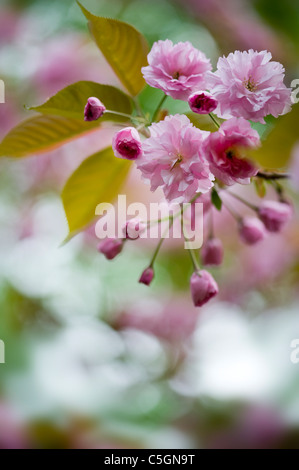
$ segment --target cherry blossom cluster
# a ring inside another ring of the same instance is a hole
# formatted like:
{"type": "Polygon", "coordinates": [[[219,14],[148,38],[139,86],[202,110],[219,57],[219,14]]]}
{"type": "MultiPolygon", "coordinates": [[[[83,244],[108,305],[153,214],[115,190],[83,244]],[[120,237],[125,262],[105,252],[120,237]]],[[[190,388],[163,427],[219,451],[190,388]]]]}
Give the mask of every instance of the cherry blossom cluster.
{"type": "MultiPolygon", "coordinates": [[[[280,63],[273,61],[270,53],[266,51],[236,51],[218,60],[217,70],[213,73],[210,60],[189,42],[174,44],[169,40],[155,42],[148,56],[148,65],[142,68],[142,73],[147,84],[164,92],[163,100],[150,121],[134,127],[125,127],[115,134],[112,144],[115,157],[135,161],[143,180],[150,185],[151,191],[162,188],[166,201],[180,203],[193,202],[203,197],[210,199],[213,194],[235,184],[249,185],[254,177],[277,181],[279,175],[264,173],[248,158],[249,150],[258,148],[261,144],[259,133],[252,127],[251,122],[265,123],[264,118],[269,115],[277,117],[291,110],[291,89],[284,85],[284,68],[280,63]],[[168,115],[160,109],[166,96],[188,102],[190,109],[193,113],[208,115],[214,123],[216,132],[208,132],[194,126],[185,114],[168,115]]],[[[253,210],[255,215],[243,217],[227,207],[237,221],[240,239],[247,244],[253,245],[264,239],[266,232],[279,232],[292,216],[292,208],[278,190],[278,200],[267,200],[256,206],[245,200],[241,200],[253,210]]],[[[217,283],[208,271],[201,269],[195,253],[190,253],[194,268],[190,283],[191,293],[195,306],[201,306],[218,293],[217,283]]],[[[104,239],[98,248],[109,260],[121,252],[125,240],[130,239],[130,229],[145,231],[145,224],[137,219],[130,219],[123,229],[124,239],[104,239]]],[[[221,240],[211,233],[201,250],[201,261],[203,266],[219,266],[223,261],[223,248],[221,240]]],[[[97,98],[90,97],[85,108],[85,120],[99,119],[107,109],[97,98]]],[[[140,282],[149,286],[154,276],[153,262],[157,252],[140,277],[140,282]]]]}

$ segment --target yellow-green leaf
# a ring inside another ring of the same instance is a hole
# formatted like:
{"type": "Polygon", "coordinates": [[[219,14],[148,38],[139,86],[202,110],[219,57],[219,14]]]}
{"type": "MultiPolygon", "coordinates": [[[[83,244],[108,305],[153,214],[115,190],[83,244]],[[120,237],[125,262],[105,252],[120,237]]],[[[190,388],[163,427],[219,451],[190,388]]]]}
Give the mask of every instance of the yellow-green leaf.
{"type": "Polygon", "coordinates": [[[277,123],[270,132],[260,148],[254,151],[250,151],[250,157],[257,162],[263,167],[270,170],[283,170],[288,164],[294,144],[298,141],[299,135],[298,129],[299,115],[299,103],[293,107],[291,112],[277,119],[277,123]]]}
{"type": "Polygon", "coordinates": [[[75,119],[66,118],[61,116],[42,115],[36,116],[24,121],[10,131],[4,138],[0,145],[0,156],[15,157],[24,157],[48,151],[53,149],[74,138],[93,131],[99,127],[97,122],[86,122],[75,119]]]}
{"type": "Polygon", "coordinates": [[[266,186],[265,182],[262,178],[256,177],[258,178],[254,178],[254,186],[256,190],[256,192],[260,198],[264,198],[266,195],[266,186]]]}
{"type": "Polygon", "coordinates": [[[132,96],[136,96],[145,86],[145,82],[140,69],[147,64],[148,45],[146,40],[141,33],[129,24],[113,19],[99,17],[92,14],[87,10],[78,2],[77,2],[88,21],[89,27],[92,35],[97,45],[113,69],[120,80],[132,96]]]}
{"type": "Polygon", "coordinates": [[[65,186],[62,193],[62,199],[69,227],[69,239],[78,232],[88,226],[95,218],[95,212],[96,208],[99,203],[111,202],[117,195],[127,175],[130,168],[130,162],[115,157],[112,148],[110,147],[87,158],[75,171],[70,177],[65,186]]]}
{"type": "MultiPolygon", "coordinates": [[[[187,112],[186,115],[194,126],[202,130],[213,132],[217,131],[217,128],[215,124],[209,115],[204,115],[191,112],[187,112]]],[[[217,118],[217,122],[220,124],[225,121],[223,119],[217,118]]]]}
{"type": "MultiPolygon", "coordinates": [[[[84,108],[89,97],[96,97],[100,99],[108,110],[129,114],[131,114],[133,108],[132,99],[120,90],[112,86],[100,84],[90,81],[80,81],[61,90],[43,104],[39,106],[28,108],[44,114],[53,114],[83,120],[84,118],[84,108]]],[[[128,118],[117,116],[110,113],[106,113],[101,117],[99,122],[105,120],[110,120],[119,122],[128,121],[128,118]]]]}

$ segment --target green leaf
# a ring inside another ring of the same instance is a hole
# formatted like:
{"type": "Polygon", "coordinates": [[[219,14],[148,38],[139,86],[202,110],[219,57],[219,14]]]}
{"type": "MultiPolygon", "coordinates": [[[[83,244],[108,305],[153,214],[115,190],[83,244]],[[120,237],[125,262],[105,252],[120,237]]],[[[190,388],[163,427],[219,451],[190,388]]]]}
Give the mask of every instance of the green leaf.
{"type": "Polygon", "coordinates": [[[212,203],[217,210],[220,211],[221,211],[222,207],[222,201],[217,191],[213,188],[211,194],[211,199],[212,203]]]}
{"type": "Polygon", "coordinates": [[[261,166],[270,170],[283,170],[288,164],[294,145],[298,140],[299,105],[299,104],[293,106],[293,108],[291,112],[277,119],[277,123],[268,135],[266,139],[260,148],[254,151],[249,151],[249,157],[258,162],[261,166]]]}
{"type": "Polygon", "coordinates": [[[126,23],[117,20],[95,16],[88,11],[78,2],[77,2],[88,21],[90,31],[97,45],[113,69],[120,80],[132,96],[136,96],[145,86],[145,82],[140,69],[147,64],[148,45],[143,35],[130,25],[126,23]]]}
{"type": "Polygon", "coordinates": [[[95,220],[95,209],[99,203],[109,203],[116,197],[127,175],[130,168],[130,164],[127,160],[116,158],[110,146],[86,159],[75,171],[70,177],[65,186],[62,193],[62,198],[69,228],[69,234],[67,240],[86,227],[95,220]]]}
{"type": "MultiPolygon", "coordinates": [[[[203,115],[195,113],[194,113],[190,111],[186,113],[186,115],[194,126],[202,130],[208,131],[210,132],[214,132],[218,130],[214,123],[210,117],[209,115],[203,115]]],[[[218,118],[217,119],[220,125],[225,120],[218,118]]]]}
{"type": "Polygon", "coordinates": [[[66,118],[61,116],[41,115],[35,116],[24,121],[10,131],[4,138],[0,145],[0,156],[15,157],[23,157],[48,151],[53,149],[61,145],[66,142],[100,128],[97,122],[82,122],[75,119],[66,118]]]}
{"type": "MultiPolygon", "coordinates": [[[[84,118],[84,108],[89,97],[97,97],[102,101],[106,108],[110,110],[128,114],[132,113],[133,106],[131,98],[120,90],[112,86],[100,84],[90,81],[80,81],[63,89],[40,106],[32,107],[28,108],[44,114],[53,114],[83,120],[84,118]]],[[[127,121],[127,118],[114,115],[110,113],[105,113],[100,119],[99,121],[110,120],[120,122],[127,121]]]]}

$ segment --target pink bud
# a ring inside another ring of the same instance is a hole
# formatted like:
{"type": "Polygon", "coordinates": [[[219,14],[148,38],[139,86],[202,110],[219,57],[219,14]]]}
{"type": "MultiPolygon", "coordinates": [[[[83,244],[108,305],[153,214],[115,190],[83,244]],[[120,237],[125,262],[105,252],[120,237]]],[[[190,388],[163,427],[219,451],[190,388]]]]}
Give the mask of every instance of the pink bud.
{"type": "Polygon", "coordinates": [[[113,150],[116,157],[131,160],[136,160],[142,156],[142,146],[141,142],[140,137],[136,129],[132,127],[128,127],[121,130],[114,135],[112,143],[113,150]]]}
{"type": "Polygon", "coordinates": [[[201,306],[208,302],[211,298],[218,294],[218,286],[216,282],[212,276],[208,271],[204,270],[200,270],[193,273],[190,280],[190,285],[191,293],[194,305],[197,307],[201,306]]]}
{"type": "Polygon", "coordinates": [[[128,220],[124,226],[122,227],[122,231],[124,235],[125,238],[132,240],[138,239],[142,233],[146,230],[147,226],[147,225],[138,218],[133,218],[129,220],[128,220]]]}
{"type": "Polygon", "coordinates": [[[148,286],[149,285],[150,285],[154,277],[154,271],[152,267],[149,267],[145,269],[141,275],[139,281],[139,283],[142,283],[148,286]]]}
{"type": "Polygon", "coordinates": [[[244,217],[240,223],[239,227],[239,231],[240,237],[245,244],[252,245],[257,243],[265,238],[265,228],[262,222],[258,218],[254,217],[244,217]]]}
{"type": "Polygon", "coordinates": [[[203,246],[201,250],[201,256],[203,265],[208,266],[217,266],[221,265],[223,258],[223,246],[221,240],[217,238],[212,238],[214,239],[209,239],[203,246]]]}
{"type": "Polygon", "coordinates": [[[123,243],[121,240],[117,239],[110,238],[106,238],[99,244],[98,249],[99,252],[103,253],[108,260],[112,260],[114,258],[122,251],[123,243]]]}
{"type": "Polygon", "coordinates": [[[292,213],[292,207],[288,203],[284,203],[276,201],[264,201],[259,208],[258,212],[260,218],[264,224],[267,230],[271,232],[279,232],[287,222],[291,219],[292,213]]]}
{"type": "Polygon", "coordinates": [[[194,113],[203,114],[208,114],[214,111],[218,105],[218,101],[209,93],[205,91],[199,91],[190,95],[188,101],[190,108],[194,113]]]}
{"type": "Polygon", "coordinates": [[[84,120],[87,121],[93,121],[98,119],[103,115],[106,110],[106,108],[103,104],[98,98],[94,97],[90,97],[89,99],[88,97],[87,103],[84,110],[84,120]]]}

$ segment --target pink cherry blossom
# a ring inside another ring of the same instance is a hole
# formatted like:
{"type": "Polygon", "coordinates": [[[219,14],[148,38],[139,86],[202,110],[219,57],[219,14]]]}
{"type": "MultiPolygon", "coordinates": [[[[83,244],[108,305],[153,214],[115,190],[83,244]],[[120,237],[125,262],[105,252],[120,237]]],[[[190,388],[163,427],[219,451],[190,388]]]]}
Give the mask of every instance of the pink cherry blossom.
{"type": "Polygon", "coordinates": [[[194,113],[201,114],[208,114],[214,111],[217,107],[218,103],[216,99],[209,93],[205,91],[198,91],[189,96],[188,101],[190,108],[194,113]]]}
{"type": "Polygon", "coordinates": [[[164,41],[160,40],[154,44],[148,56],[148,66],[142,68],[142,72],[146,82],[152,87],[161,89],[166,94],[176,99],[187,100],[190,94],[198,90],[206,89],[206,81],[205,79],[206,73],[212,69],[210,61],[205,54],[197,49],[189,42],[181,42],[174,44],[168,39],[164,41]]]}
{"type": "Polygon", "coordinates": [[[218,294],[218,285],[213,277],[208,271],[204,270],[199,270],[201,271],[194,272],[191,277],[190,282],[190,286],[193,302],[196,307],[200,307],[209,301],[213,297],[218,294]]]}
{"type": "Polygon", "coordinates": [[[142,233],[146,230],[147,226],[141,219],[136,217],[129,220],[126,223],[122,228],[122,232],[123,232],[125,238],[132,240],[139,238],[142,233]]]}
{"type": "Polygon", "coordinates": [[[213,185],[214,177],[209,169],[209,165],[203,152],[203,143],[210,133],[196,129],[185,115],[175,115],[173,116],[167,116],[164,121],[157,123],[153,123],[149,128],[151,135],[143,144],[143,155],[137,162],[137,167],[141,170],[143,178],[151,183],[151,190],[154,191],[159,187],[163,189],[166,199],[173,202],[189,202],[192,197],[198,192],[207,192],[213,185]]]}
{"type": "Polygon", "coordinates": [[[268,231],[273,232],[279,232],[283,227],[291,218],[293,212],[292,208],[288,203],[284,203],[276,201],[268,201],[263,202],[260,207],[258,211],[259,216],[268,231]]]}
{"type": "Polygon", "coordinates": [[[154,271],[152,267],[147,267],[142,273],[139,279],[139,283],[141,283],[148,286],[150,285],[154,277],[154,271]]]}
{"type": "Polygon", "coordinates": [[[290,111],[291,107],[291,89],[286,87],[283,82],[285,74],[285,70],[281,64],[271,60],[272,56],[270,52],[264,51],[258,52],[251,49],[248,51],[231,53],[226,57],[219,58],[216,73],[211,72],[207,73],[207,87],[219,103],[215,112],[220,117],[226,119],[233,117],[240,117],[257,122],[265,123],[264,116],[271,115],[277,117],[290,111]]]}
{"type": "Polygon", "coordinates": [[[117,239],[109,238],[105,238],[107,239],[102,240],[98,247],[98,251],[102,253],[108,260],[112,260],[114,258],[121,252],[123,247],[123,243],[121,240],[117,239]]]}
{"type": "Polygon", "coordinates": [[[202,262],[204,266],[218,266],[222,264],[223,258],[223,246],[221,240],[217,238],[213,238],[208,240],[207,241],[203,246],[201,250],[201,254],[202,262]]]}
{"type": "Polygon", "coordinates": [[[106,110],[106,108],[104,105],[98,98],[94,97],[89,97],[86,104],[84,111],[84,120],[87,121],[93,121],[98,119],[103,115],[106,110]]]}
{"type": "Polygon", "coordinates": [[[205,146],[207,157],[210,163],[210,170],[218,179],[227,185],[231,185],[235,183],[250,184],[250,177],[257,175],[257,169],[251,161],[241,155],[245,148],[256,147],[260,144],[260,139],[258,133],[251,127],[249,122],[242,118],[232,118],[222,124],[217,132],[211,134],[205,142],[205,146]]]}
{"type": "Polygon", "coordinates": [[[131,160],[135,160],[141,157],[142,153],[142,146],[140,138],[138,132],[135,128],[131,127],[126,127],[115,134],[112,141],[112,146],[114,153],[116,157],[131,160]]]}
{"type": "Polygon", "coordinates": [[[257,243],[264,239],[266,234],[264,224],[256,217],[249,217],[247,216],[242,219],[239,226],[239,232],[241,240],[248,245],[252,245],[257,243]]]}

